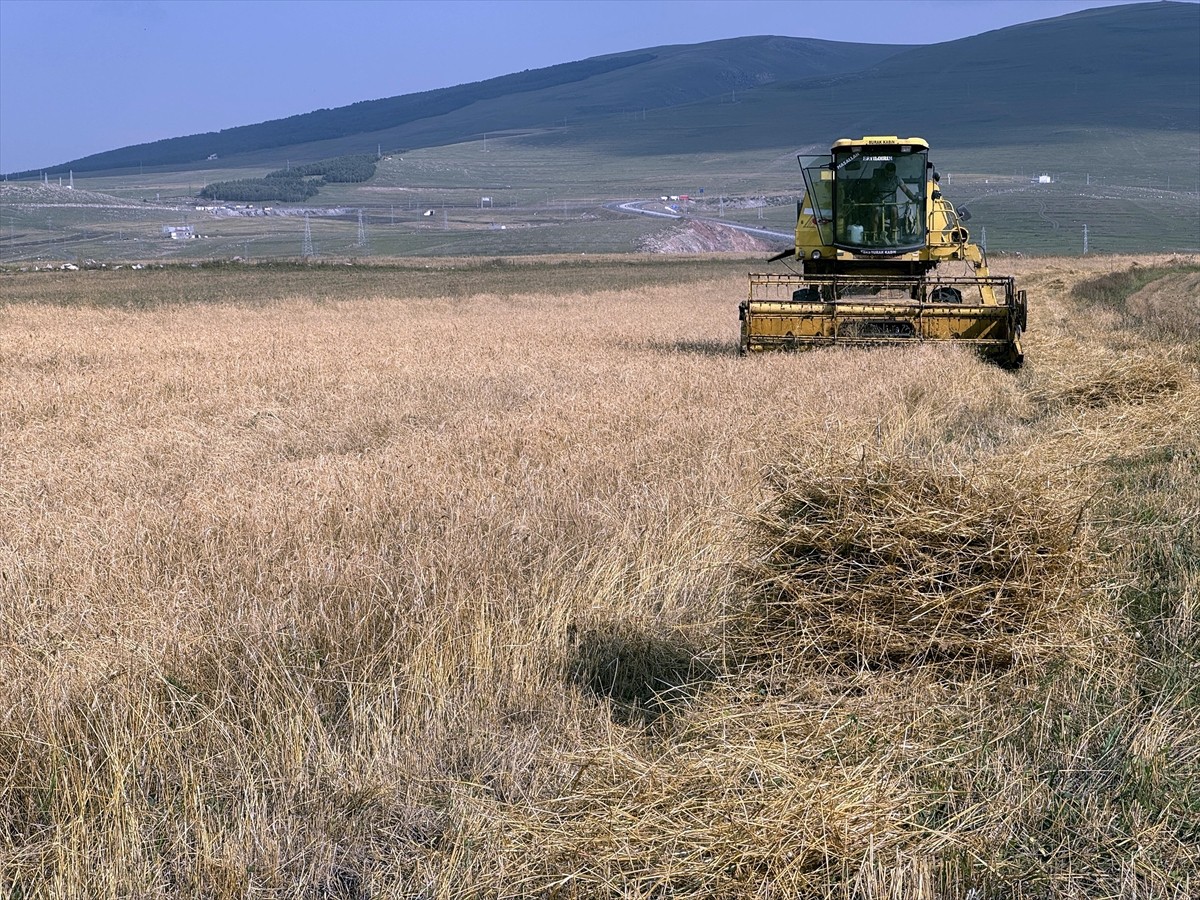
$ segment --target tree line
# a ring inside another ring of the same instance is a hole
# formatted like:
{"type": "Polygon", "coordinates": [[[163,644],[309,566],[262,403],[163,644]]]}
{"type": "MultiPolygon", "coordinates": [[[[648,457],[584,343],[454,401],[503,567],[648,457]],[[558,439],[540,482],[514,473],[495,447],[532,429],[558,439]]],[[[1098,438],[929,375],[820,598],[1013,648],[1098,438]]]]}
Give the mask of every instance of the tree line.
{"type": "Polygon", "coordinates": [[[377,159],[370,155],[347,155],[274,171],[261,178],[231,180],[209,183],[198,193],[201,198],[224,201],[257,202],[303,202],[316,195],[323,183],[355,183],[368,181],[376,173],[377,159]]]}
{"type": "Polygon", "coordinates": [[[318,176],[325,183],[354,183],[365,182],[375,175],[377,158],[372,155],[348,155],[319,161],[295,167],[291,167],[270,173],[266,178],[284,178],[318,176]]]}

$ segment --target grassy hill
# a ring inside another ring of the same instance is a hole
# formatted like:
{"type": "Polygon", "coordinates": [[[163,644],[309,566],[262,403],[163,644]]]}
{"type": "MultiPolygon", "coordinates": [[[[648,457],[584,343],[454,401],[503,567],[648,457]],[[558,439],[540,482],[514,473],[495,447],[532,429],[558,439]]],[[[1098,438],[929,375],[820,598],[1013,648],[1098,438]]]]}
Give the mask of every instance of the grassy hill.
{"type": "Polygon", "coordinates": [[[1200,7],[1190,3],[1159,2],[1095,9],[923,47],[888,46],[765,36],[631,51],[514,74],[472,84],[360,103],[217,132],[169,139],[96,154],[47,169],[51,175],[167,166],[217,168],[281,163],[351,153],[448,145],[478,139],[485,133],[537,132],[530,140],[555,143],[598,143],[617,154],[732,152],[756,148],[804,146],[818,136],[871,133],[920,133],[939,146],[984,147],[1047,139],[1047,129],[1092,128],[1195,132],[1200,130],[1200,7]],[[646,128],[612,127],[642,120],[646,128]]]}
{"type": "Polygon", "coordinates": [[[583,132],[578,138],[603,142],[615,153],[646,155],[686,147],[694,152],[726,152],[756,148],[806,146],[818,135],[823,145],[834,136],[873,134],[921,134],[936,146],[986,148],[998,145],[1048,141],[1064,130],[1097,128],[1195,133],[1200,130],[1200,5],[1181,3],[1153,3],[1098,9],[1003,29],[961,40],[909,49],[855,73],[771,83],[744,95],[736,106],[711,99],[659,113],[654,131],[616,132],[600,127],[583,132]]]}
{"type": "Polygon", "coordinates": [[[335,143],[344,152],[373,152],[381,142],[385,148],[429,146],[462,142],[490,131],[550,127],[571,121],[592,120],[631,110],[657,109],[783,80],[855,71],[907,48],[767,36],[738,38],[695,45],[666,46],[592,58],[448,88],[359,103],[216,132],[169,139],[114,150],[66,162],[46,170],[52,174],[205,163],[214,154],[224,160],[267,150],[301,160],[331,154],[330,145],[335,143]]]}

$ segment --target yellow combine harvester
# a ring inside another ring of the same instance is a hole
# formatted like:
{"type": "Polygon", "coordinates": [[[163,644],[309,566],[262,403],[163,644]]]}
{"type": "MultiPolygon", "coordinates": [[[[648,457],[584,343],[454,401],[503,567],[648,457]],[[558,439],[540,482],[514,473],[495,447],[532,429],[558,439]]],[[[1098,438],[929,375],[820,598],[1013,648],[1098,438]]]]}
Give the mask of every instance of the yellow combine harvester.
{"type": "Polygon", "coordinates": [[[1014,278],[989,275],[982,249],[969,241],[966,210],[958,210],[942,195],[925,139],[889,136],[836,140],[829,155],[799,158],[807,192],[798,207],[794,249],[770,260],[794,256],[802,271],[785,274],[751,274],[749,296],[740,306],[741,352],[853,345],[897,345],[944,340],[969,346],[1005,367],[1019,368],[1023,361],[1021,338],[1026,326],[1026,292],[1015,290],[1014,278]]]}

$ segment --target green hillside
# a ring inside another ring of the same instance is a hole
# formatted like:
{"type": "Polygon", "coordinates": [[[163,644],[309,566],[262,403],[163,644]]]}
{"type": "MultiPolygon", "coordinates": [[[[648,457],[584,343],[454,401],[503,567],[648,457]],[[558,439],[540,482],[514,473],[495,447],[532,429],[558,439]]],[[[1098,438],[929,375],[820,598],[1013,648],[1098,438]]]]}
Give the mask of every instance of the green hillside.
{"type": "Polygon", "coordinates": [[[1200,130],[1200,4],[1162,2],[1096,9],[1004,29],[969,38],[907,50],[856,73],[773,83],[744,95],[736,107],[709,100],[659,113],[654,130],[577,130],[577,139],[603,142],[611,152],[640,156],[686,148],[698,153],[806,146],[816,139],[867,134],[919,134],[938,147],[986,147],[1056,140],[1052,134],[1081,129],[1118,129],[1194,133],[1200,130]]]}
{"type": "Polygon", "coordinates": [[[1161,2],[1095,9],[917,48],[765,36],[638,50],[512,74],[473,84],[353,104],[262,123],[111,150],[48,168],[48,173],[118,172],[123,169],[278,167],[287,159],[303,162],[343,155],[444,146],[492,135],[524,133],[537,144],[597,143],[611,152],[627,156],[801,147],[833,134],[894,133],[923,134],[939,147],[992,147],[1048,140],[1046,131],[1098,128],[1192,133],[1200,130],[1200,4],[1161,2]]]}
{"type": "MultiPolygon", "coordinates": [[[[724,93],[742,91],[778,81],[856,71],[908,48],[769,36],[739,38],[694,45],[667,46],[605,56],[507,75],[485,81],[322,110],[257,124],[126,147],[66,162],[44,170],[51,175],[152,167],[206,165],[214,155],[226,164],[263,150],[301,160],[386,148],[433,146],[460,142],[490,131],[550,127],[573,121],[591,121],[626,111],[665,108],[724,93]],[[341,141],[336,152],[321,146],[341,141]]],[[[19,173],[15,177],[38,175],[40,171],[19,173]]]]}

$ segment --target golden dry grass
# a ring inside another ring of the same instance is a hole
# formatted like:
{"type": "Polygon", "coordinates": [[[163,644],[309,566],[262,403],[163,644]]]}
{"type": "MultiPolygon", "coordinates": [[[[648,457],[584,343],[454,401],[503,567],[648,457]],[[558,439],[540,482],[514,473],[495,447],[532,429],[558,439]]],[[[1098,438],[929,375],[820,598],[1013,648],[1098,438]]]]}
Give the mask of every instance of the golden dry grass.
{"type": "Polygon", "coordinates": [[[743,267],[710,265],[681,282],[605,290],[606,262],[575,290],[538,291],[552,266],[497,273],[506,288],[489,292],[487,265],[443,296],[355,285],[335,270],[293,274],[182,271],[176,284],[207,277],[208,301],[120,306],[144,284],[107,272],[93,304],[63,304],[31,273],[0,287],[0,723],[0,877],[6,897],[730,897],[1187,897],[1195,894],[1199,828],[1200,396],[1195,331],[1162,325],[1170,291],[1084,310],[1071,287],[1131,260],[1017,260],[1032,305],[1026,369],[1015,377],[951,348],[737,358],[734,343],[743,267]]]}

